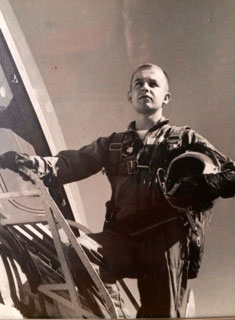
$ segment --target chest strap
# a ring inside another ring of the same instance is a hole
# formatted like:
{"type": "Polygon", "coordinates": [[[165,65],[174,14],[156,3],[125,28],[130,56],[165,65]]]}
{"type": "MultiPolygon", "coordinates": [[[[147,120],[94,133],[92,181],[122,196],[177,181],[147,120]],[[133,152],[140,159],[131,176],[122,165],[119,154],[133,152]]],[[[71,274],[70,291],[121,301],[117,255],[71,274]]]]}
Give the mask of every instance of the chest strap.
{"type": "MultiPolygon", "coordinates": [[[[107,175],[113,176],[118,174],[129,175],[133,175],[137,174],[142,170],[147,170],[151,174],[155,174],[158,168],[157,161],[154,159],[157,158],[157,147],[153,152],[151,159],[147,165],[141,165],[138,160],[138,152],[132,155],[124,157],[122,156],[123,152],[123,146],[126,142],[131,134],[131,132],[126,132],[116,133],[112,135],[111,142],[109,145],[109,166],[106,170],[107,175]]],[[[167,152],[182,147],[182,138],[185,131],[189,127],[177,127],[166,124],[162,127],[159,142],[158,139],[159,131],[156,132],[156,135],[152,136],[153,145],[157,145],[162,143],[166,143],[165,152],[167,152]]]]}

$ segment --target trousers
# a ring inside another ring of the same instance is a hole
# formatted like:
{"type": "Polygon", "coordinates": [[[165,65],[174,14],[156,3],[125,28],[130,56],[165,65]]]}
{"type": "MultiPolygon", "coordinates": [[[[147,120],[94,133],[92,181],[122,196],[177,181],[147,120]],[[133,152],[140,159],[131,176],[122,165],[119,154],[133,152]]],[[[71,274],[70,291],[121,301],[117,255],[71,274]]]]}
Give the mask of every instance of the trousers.
{"type": "MultiPolygon", "coordinates": [[[[157,230],[151,234],[136,238],[128,236],[109,230],[98,233],[81,236],[77,240],[83,248],[96,271],[105,285],[115,305],[119,318],[129,318],[129,313],[121,297],[116,281],[125,278],[136,278],[137,280],[140,297],[141,306],[137,313],[137,317],[141,318],[156,317],[181,317],[180,310],[187,285],[188,262],[187,255],[187,239],[184,233],[183,227],[180,222],[176,221],[170,223],[163,228],[157,230]]],[[[79,265],[73,265],[75,272],[79,272],[79,265]]]]}

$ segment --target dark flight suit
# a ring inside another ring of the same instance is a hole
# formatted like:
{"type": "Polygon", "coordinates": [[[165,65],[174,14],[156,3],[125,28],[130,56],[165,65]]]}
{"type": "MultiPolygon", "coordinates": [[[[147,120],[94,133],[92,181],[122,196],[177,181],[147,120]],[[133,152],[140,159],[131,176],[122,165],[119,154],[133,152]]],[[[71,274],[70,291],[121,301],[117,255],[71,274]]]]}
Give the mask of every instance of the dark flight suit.
{"type": "MultiPolygon", "coordinates": [[[[177,210],[169,206],[162,193],[156,178],[156,172],[158,168],[166,169],[172,159],[187,150],[210,153],[224,170],[231,165],[231,161],[219,153],[203,138],[188,127],[181,128],[179,136],[172,139],[169,134],[173,129],[165,118],[163,118],[150,129],[142,142],[135,128],[135,122],[131,123],[125,134],[114,134],[105,138],[100,138],[89,145],[77,150],[62,151],[57,155],[58,161],[54,165],[50,158],[44,158],[46,175],[42,176],[45,185],[50,187],[64,184],[89,177],[104,168],[112,187],[112,198],[107,204],[107,219],[103,232],[96,234],[86,235],[78,238],[95,268],[106,285],[118,311],[120,317],[125,317],[127,314],[116,285],[116,280],[126,277],[137,278],[141,301],[141,307],[136,316],[141,317],[180,317],[180,309],[187,284],[189,263],[188,256],[188,239],[183,220],[181,219],[177,210]],[[159,226],[148,232],[149,227],[156,224],[159,226]]],[[[79,274],[78,266],[73,265],[74,272],[79,274]]]]}

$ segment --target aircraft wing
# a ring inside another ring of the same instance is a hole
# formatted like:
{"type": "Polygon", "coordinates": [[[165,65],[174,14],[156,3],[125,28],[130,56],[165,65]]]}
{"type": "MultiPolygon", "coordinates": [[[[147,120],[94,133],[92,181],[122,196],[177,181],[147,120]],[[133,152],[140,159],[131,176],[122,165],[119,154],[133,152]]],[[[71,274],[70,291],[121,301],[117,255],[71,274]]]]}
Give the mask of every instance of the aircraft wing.
{"type": "MultiPolygon", "coordinates": [[[[50,225],[45,216],[46,212],[53,211],[43,201],[38,188],[29,181],[25,181],[17,174],[6,169],[0,171],[0,235],[1,279],[5,279],[0,286],[0,304],[5,306],[5,310],[10,310],[18,319],[19,314],[11,307],[12,302],[21,313],[23,317],[37,317],[70,318],[78,315],[92,318],[108,316],[99,293],[85,267],[79,280],[74,284],[71,274],[66,279],[66,272],[68,265],[64,256],[58,256],[58,251],[68,245],[66,235],[55,227],[57,223],[50,225]],[[79,300],[78,310],[72,306],[71,301],[78,301],[71,298],[70,292],[79,300]],[[63,233],[56,245],[51,228],[54,228],[54,234],[63,233]],[[69,280],[70,287],[66,287],[69,280]],[[49,291],[48,284],[52,286],[49,291]],[[37,290],[41,285],[41,291],[37,290]]],[[[67,149],[50,99],[39,72],[12,10],[7,1],[3,0],[0,3],[0,154],[9,151],[46,156],[54,155],[61,150],[67,149]]],[[[49,190],[48,199],[52,196],[57,211],[64,218],[71,221],[73,237],[80,235],[79,229],[87,232],[85,215],[77,185],[75,184],[49,190]]]]}

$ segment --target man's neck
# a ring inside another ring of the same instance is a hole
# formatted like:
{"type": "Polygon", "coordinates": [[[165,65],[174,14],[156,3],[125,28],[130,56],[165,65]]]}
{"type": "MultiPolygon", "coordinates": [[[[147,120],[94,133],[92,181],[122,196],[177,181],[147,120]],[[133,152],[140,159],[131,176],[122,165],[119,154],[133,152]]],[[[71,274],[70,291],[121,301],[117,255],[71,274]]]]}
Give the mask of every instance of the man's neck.
{"type": "Polygon", "coordinates": [[[162,112],[158,112],[160,113],[156,113],[153,115],[148,116],[150,115],[137,114],[136,121],[136,130],[148,130],[162,118],[162,112]]]}

